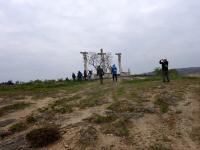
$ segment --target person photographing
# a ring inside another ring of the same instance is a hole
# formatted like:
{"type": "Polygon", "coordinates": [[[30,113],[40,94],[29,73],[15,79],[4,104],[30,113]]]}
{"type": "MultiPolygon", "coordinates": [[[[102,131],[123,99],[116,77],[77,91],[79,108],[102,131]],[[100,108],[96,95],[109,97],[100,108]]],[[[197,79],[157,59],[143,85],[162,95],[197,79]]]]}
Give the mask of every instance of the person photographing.
{"type": "Polygon", "coordinates": [[[169,63],[167,59],[162,59],[158,62],[162,65],[162,70],[163,82],[167,82],[165,81],[170,82],[169,78],[169,74],[168,67],[169,63]]]}

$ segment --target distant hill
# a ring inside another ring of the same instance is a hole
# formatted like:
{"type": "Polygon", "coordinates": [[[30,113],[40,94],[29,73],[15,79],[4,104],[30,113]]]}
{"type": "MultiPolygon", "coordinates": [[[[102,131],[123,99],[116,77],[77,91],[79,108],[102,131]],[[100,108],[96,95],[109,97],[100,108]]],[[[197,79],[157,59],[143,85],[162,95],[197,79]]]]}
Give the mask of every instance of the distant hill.
{"type": "MultiPolygon", "coordinates": [[[[177,70],[178,74],[185,76],[192,75],[200,75],[200,67],[189,67],[187,68],[178,68],[174,69],[177,70]]],[[[153,72],[150,72],[141,74],[139,75],[150,76],[155,75],[155,73],[153,72]]]]}
{"type": "Polygon", "coordinates": [[[187,68],[180,68],[176,69],[177,71],[180,75],[185,75],[183,76],[188,75],[200,75],[200,67],[191,67],[187,68]]]}

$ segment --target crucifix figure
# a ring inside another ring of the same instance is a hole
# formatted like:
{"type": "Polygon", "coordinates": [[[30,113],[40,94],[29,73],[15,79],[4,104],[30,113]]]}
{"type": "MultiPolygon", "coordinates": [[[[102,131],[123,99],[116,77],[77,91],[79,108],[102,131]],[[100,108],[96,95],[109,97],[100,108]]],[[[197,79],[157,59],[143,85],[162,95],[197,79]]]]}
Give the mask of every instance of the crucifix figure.
{"type": "Polygon", "coordinates": [[[87,67],[88,61],[87,56],[88,52],[79,52],[83,55],[84,63],[84,71],[86,71],[87,73],[88,69],[87,67]]]}
{"type": "Polygon", "coordinates": [[[119,72],[121,74],[122,73],[122,69],[121,60],[121,55],[123,54],[119,53],[116,53],[116,54],[118,57],[119,72]]]}
{"type": "Polygon", "coordinates": [[[105,63],[105,57],[103,57],[107,54],[105,53],[103,53],[103,49],[100,49],[101,52],[97,54],[101,56],[101,62],[104,72],[106,72],[105,63]]]}

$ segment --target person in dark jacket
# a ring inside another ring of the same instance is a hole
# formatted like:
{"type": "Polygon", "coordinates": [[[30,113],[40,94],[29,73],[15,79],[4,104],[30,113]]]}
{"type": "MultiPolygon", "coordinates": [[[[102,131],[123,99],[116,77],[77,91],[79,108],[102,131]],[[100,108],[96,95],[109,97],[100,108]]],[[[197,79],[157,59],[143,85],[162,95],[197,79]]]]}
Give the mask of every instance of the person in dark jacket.
{"type": "Polygon", "coordinates": [[[83,76],[81,72],[79,70],[77,76],[77,77],[79,81],[81,81],[83,76]]]}
{"type": "Polygon", "coordinates": [[[116,81],[117,83],[117,69],[115,65],[113,65],[111,69],[112,76],[113,80],[113,82],[116,81]]]}
{"type": "Polygon", "coordinates": [[[92,78],[92,73],[93,75],[92,70],[89,70],[88,73],[88,79],[91,80],[92,78]]]}
{"type": "Polygon", "coordinates": [[[76,76],[75,73],[72,73],[72,78],[74,82],[76,80],[76,76]]]}
{"type": "Polygon", "coordinates": [[[99,66],[98,65],[97,72],[97,76],[99,76],[100,82],[102,85],[103,83],[103,79],[104,73],[103,69],[99,66]]]}
{"type": "Polygon", "coordinates": [[[87,80],[87,72],[88,71],[84,70],[84,80],[87,80]]]}
{"type": "Polygon", "coordinates": [[[167,79],[167,82],[170,82],[169,77],[168,64],[169,64],[167,60],[168,59],[162,59],[158,62],[162,65],[162,70],[163,82],[166,82],[167,79]]]}

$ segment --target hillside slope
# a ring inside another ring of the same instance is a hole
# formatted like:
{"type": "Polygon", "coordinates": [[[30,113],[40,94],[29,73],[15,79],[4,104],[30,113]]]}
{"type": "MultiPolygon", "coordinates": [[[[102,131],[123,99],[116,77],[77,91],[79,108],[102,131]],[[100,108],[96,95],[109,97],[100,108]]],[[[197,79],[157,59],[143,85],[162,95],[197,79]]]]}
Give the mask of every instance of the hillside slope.
{"type": "Polygon", "coordinates": [[[54,87],[43,86],[32,89],[24,87],[15,87],[15,90],[10,87],[1,89],[0,94],[0,117],[0,132],[12,129],[13,133],[5,137],[0,140],[0,146],[2,150],[31,149],[30,143],[26,141],[26,134],[36,128],[46,125],[53,124],[57,126],[62,137],[61,139],[47,146],[39,149],[44,150],[128,150],[182,150],[198,150],[200,146],[200,78],[186,78],[178,79],[166,84],[152,78],[142,79],[121,79],[117,84],[113,84],[111,80],[106,80],[104,85],[99,85],[99,81],[87,82],[83,82],[74,85],[71,82],[69,87],[65,84],[54,87]],[[29,105],[25,105],[22,103],[29,103],[29,105]]]}

